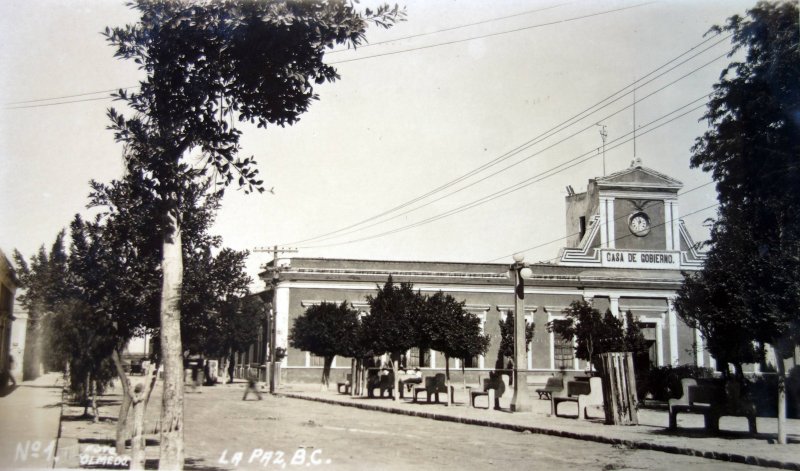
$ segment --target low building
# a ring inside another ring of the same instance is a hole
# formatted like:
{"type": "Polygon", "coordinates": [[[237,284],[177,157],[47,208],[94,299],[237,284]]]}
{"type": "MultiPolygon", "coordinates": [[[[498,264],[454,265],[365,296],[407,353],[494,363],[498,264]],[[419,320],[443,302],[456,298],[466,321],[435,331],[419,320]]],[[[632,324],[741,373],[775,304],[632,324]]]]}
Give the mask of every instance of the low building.
{"type": "MultiPolygon", "coordinates": [[[[0,370],[7,372],[18,382],[23,379],[23,364],[27,326],[27,314],[15,300],[16,291],[19,284],[11,264],[4,253],[0,249],[0,370]]],[[[4,373],[3,380],[7,379],[4,373]]]]}
{"type": "MultiPolygon", "coordinates": [[[[637,163],[627,169],[607,176],[590,180],[586,192],[576,194],[571,191],[566,198],[566,244],[552,262],[531,264],[532,276],[525,280],[525,317],[536,329],[528,354],[527,369],[546,375],[557,371],[572,372],[584,371],[589,365],[574,357],[573,340],[560,338],[546,329],[547,323],[563,317],[562,311],[574,300],[588,300],[603,313],[607,308],[618,317],[630,310],[650,343],[650,362],[655,365],[695,364],[701,366],[713,366],[714,360],[705,352],[699,332],[686,326],[676,315],[673,302],[683,279],[681,272],[701,269],[703,260],[679,216],[678,195],[682,183],[637,163]]],[[[262,277],[270,288],[266,294],[273,297],[276,314],[276,345],[289,350],[282,364],[284,380],[293,381],[319,381],[322,359],[288,347],[288,333],[293,320],[310,306],[325,301],[338,303],[345,301],[366,314],[370,308],[365,299],[391,275],[396,282],[410,282],[425,295],[441,291],[466,302],[466,308],[479,317],[492,342],[486,355],[467,360],[465,370],[472,378],[494,368],[500,339],[499,321],[514,309],[514,287],[508,264],[496,264],[303,258],[299,257],[271,262],[262,277]]],[[[408,366],[418,366],[424,369],[444,369],[444,357],[436,352],[422,352],[415,349],[407,353],[408,366]]],[[[333,368],[343,370],[350,367],[350,360],[337,358],[333,368]]],[[[453,371],[461,371],[460,361],[451,359],[453,371]]]]}

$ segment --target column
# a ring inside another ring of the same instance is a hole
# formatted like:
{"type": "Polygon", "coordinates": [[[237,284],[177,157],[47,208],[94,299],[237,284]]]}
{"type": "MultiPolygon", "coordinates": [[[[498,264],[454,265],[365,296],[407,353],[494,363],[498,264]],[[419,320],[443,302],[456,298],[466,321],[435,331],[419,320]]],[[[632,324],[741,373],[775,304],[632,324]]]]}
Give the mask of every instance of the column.
{"type": "Polygon", "coordinates": [[[679,356],[678,346],[677,321],[674,305],[674,298],[667,298],[668,306],[668,323],[669,335],[670,357],[670,364],[675,366],[678,362],[679,356]]]}
{"type": "Polygon", "coordinates": [[[680,250],[680,225],[678,204],[677,201],[672,201],[671,204],[672,228],[673,244],[673,250],[680,250]]]}
{"type": "Polygon", "coordinates": [[[663,351],[664,347],[663,342],[663,313],[661,318],[656,324],[657,359],[657,366],[664,366],[664,358],[663,351]]]}
{"type": "Polygon", "coordinates": [[[614,233],[614,198],[606,197],[600,197],[599,201],[601,244],[601,248],[615,248],[614,233]]]}
{"type": "Polygon", "coordinates": [[[608,248],[613,249],[615,248],[615,221],[614,202],[614,198],[606,198],[607,210],[607,225],[606,223],[608,238],[608,248]]]}
{"type": "Polygon", "coordinates": [[[673,202],[670,200],[664,200],[664,212],[666,243],[665,249],[669,251],[674,249],[674,245],[672,219],[672,206],[673,202]]]}
{"type": "MultiPolygon", "coordinates": [[[[279,283],[275,288],[276,292],[276,324],[276,347],[288,348],[289,317],[289,311],[290,291],[288,287],[279,283]]],[[[287,357],[282,360],[282,366],[287,366],[287,357]]]]}
{"type": "Polygon", "coordinates": [[[609,296],[609,308],[612,314],[616,318],[622,318],[623,327],[626,327],[627,321],[623,314],[619,311],[619,296],[615,296],[611,295],[613,296],[609,296]]]}

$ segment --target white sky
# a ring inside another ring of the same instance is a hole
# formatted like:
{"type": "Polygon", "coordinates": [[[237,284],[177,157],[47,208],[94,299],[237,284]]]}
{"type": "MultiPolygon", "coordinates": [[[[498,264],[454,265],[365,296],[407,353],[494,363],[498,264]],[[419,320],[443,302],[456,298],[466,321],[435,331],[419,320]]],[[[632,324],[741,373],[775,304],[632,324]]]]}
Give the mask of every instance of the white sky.
{"type": "MultiPolygon", "coordinates": [[[[245,129],[242,156],[256,155],[267,189],[274,187],[275,194],[247,195],[230,188],[215,228],[230,248],[243,249],[296,242],[345,227],[415,198],[531,140],[702,42],[704,33],[733,14],[744,14],[754,1],[664,1],[660,2],[439,0],[406,2],[409,20],[387,31],[371,29],[367,38],[374,43],[532,11],[540,11],[468,27],[329,55],[329,63],[493,34],[488,37],[340,64],[341,81],[317,87],[320,98],[293,128],[245,129]],[[638,5],[642,6],[571,21],[562,20],[638,5]]],[[[105,128],[108,99],[17,109],[9,103],[79,94],[136,85],[138,75],[134,65],[117,60],[99,32],[105,27],[135,21],[135,15],[120,2],[96,1],[8,1],[0,3],[0,246],[9,256],[15,247],[29,257],[41,244],[49,244],[77,211],[85,214],[89,179],[107,181],[122,175],[121,148],[105,128]]],[[[601,146],[599,127],[592,127],[510,169],[446,198],[396,219],[331,239],[301,243],[299,256],[485,262],[502,257],[565,236],[564,200],[566,184],[584,192],[588,179],[603,174],[600,155],[512,194],[442,219],[391,235],[353,243],[318,247],[363,238],[433,217],[525,180],[601,146]]],[[[636,153],[646,165],[681,180],[686,191],[711,181],[706,173],[688,168],[691,145],[705,129],[700,109],[636,139],[636,153]]],[[[721,58],[641,102],[635,108],[639,127],[710,92],[728,58],[721,58]]],[[[602,120],[632,102],[630,94],[555,136],[455,187],[448,192],[531,155],[600,120],[607,125],[609,143],[634,129],[631,109],[602,120]]],[[[712,184],[680,197],[681,213],[696,240],[708,236],[702,223],[714,210],[687,215],[717,202],[712,184]]],[[[636,91],[639,99],[727,52],[727,40],[636,91]]],[[[634,155],[632,142],[606,152],[607,173],[627,168],[634,155]]],[[[563,243],[559,241],[525,253],[528,262],[553,258],[563,243]]],[[[250,256],[249,271],[253,277],[270,255],[258,252],[250,256]]],[[[102,98],[104,93],[54,101],[102,98]]],[[[51,105],[52,100],[24,105],[51,105]]]]}

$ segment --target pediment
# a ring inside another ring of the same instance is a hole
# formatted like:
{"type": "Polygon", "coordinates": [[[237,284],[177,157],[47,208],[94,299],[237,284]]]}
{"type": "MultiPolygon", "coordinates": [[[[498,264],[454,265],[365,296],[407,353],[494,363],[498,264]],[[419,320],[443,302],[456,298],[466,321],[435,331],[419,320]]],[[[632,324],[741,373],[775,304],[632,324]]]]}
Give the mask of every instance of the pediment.
{"type": "Polygon", "coordinates": [[[613,173],[607,176],[598,178],[595,180],[599,188],[642,188],[671,190],[675,191],[683,187],[682,182],[649,168],[641,166],[634,166],[627,169],[613,173]]]}

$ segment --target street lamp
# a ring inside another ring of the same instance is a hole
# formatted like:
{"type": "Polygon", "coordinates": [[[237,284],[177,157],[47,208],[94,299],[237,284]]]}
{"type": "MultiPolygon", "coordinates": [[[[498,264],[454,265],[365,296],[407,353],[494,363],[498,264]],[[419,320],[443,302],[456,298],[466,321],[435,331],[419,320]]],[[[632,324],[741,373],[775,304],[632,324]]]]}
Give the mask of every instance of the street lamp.
{"type": "Polygon", "coordinates": [[[513,389],[513,395],[511,405],[512,412],[531,411],[532,407],[527,392],[527,381],[526,326],[524,311],[524,278],[531,278],[532,270],[524,262],[524,256],[516,253],[513,257],[514,263],[510,265],[510,270],[513,274],[515,299],[514,308],[514,328],[513,332],[514,344],[513,389]]]}

